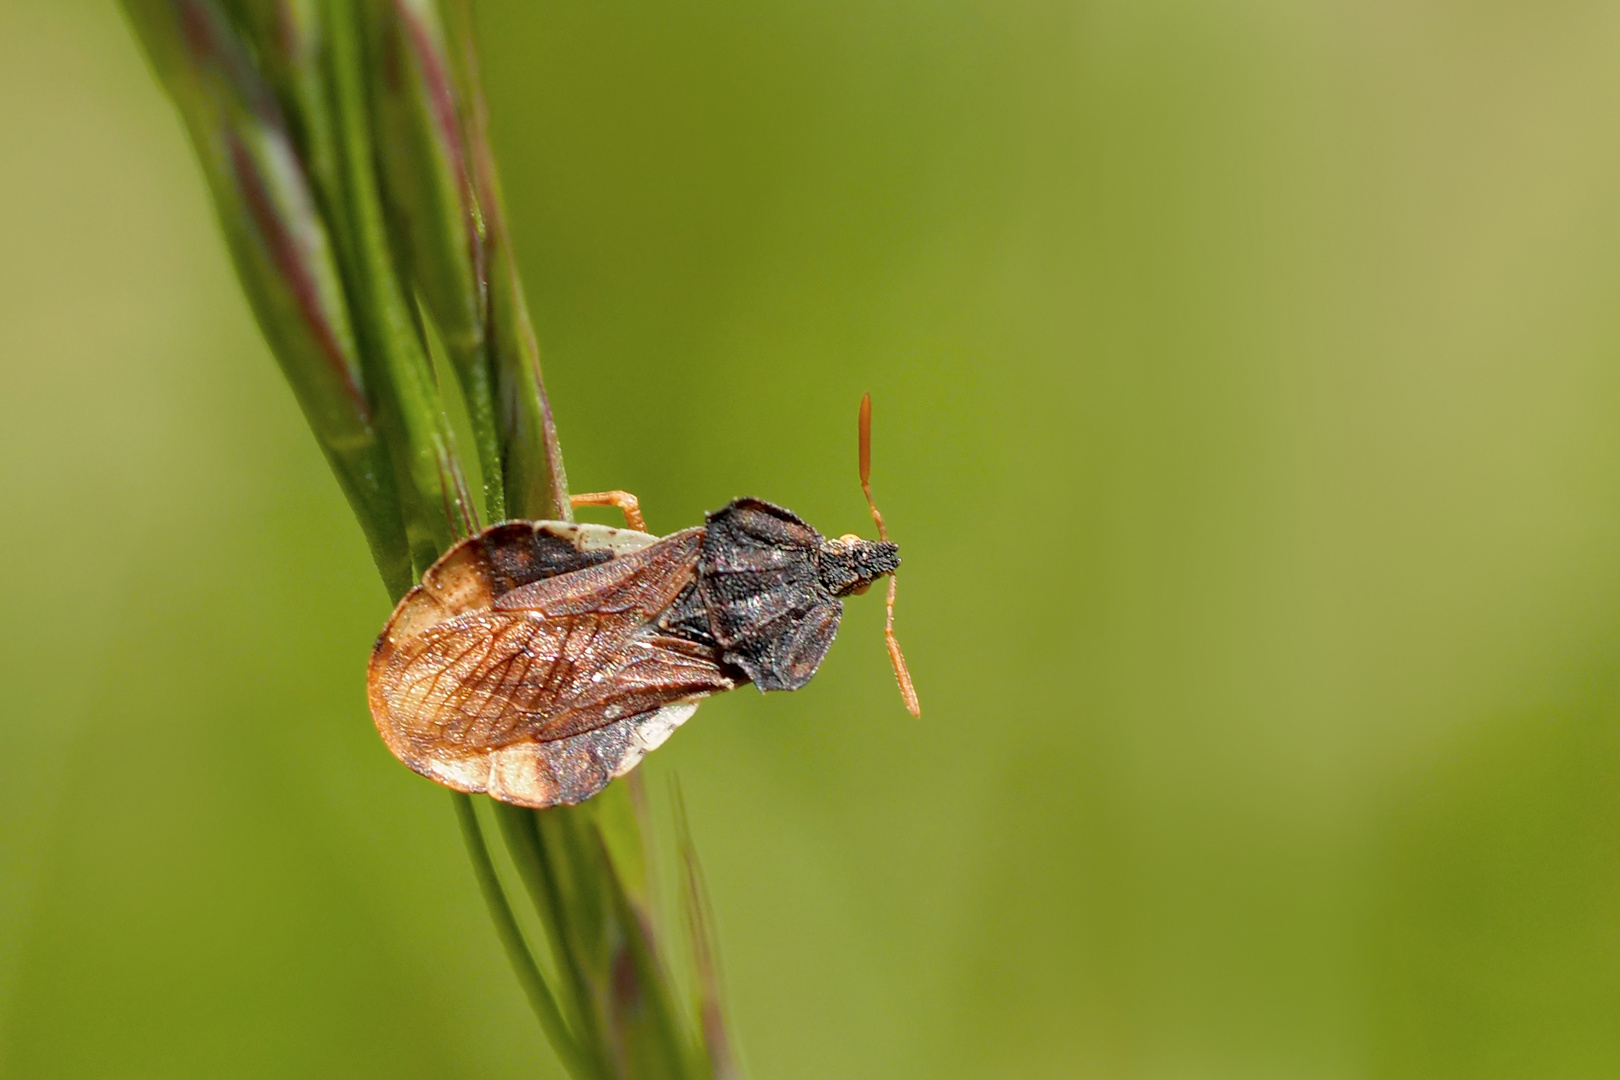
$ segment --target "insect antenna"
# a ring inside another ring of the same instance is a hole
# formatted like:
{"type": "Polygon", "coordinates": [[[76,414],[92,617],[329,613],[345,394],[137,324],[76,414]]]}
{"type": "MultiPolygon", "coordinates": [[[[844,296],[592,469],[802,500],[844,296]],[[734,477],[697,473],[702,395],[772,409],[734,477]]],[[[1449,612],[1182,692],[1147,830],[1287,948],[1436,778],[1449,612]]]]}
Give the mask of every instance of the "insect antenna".
{"type": "MultiPolygon", "coordinates": [[[[896,574],[891,573],[887,591],[885,637],[886,644],[905,706],[914,717],[920,717],[920,704],[908,669],[894,630],[894,613],[897,591],[896,574]]],[[[880,540],[887,541],[888,536],[884,520],[873,499],[870,484],[871,446],[871,400],[868,392],[861,401],[858,423],[859,473],[862,490],[868,503],[880,540]]]]}

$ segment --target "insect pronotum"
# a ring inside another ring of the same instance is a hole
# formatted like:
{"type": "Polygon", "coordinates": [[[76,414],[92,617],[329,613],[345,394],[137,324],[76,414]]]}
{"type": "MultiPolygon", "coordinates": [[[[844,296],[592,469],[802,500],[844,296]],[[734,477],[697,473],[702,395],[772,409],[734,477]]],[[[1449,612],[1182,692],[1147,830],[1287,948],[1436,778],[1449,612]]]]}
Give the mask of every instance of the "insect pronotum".
{"type": "Polygon", "coordinates": [[[410,768],[448,787],[537,808],[581,802],[627,772],[693,714],[701,698],[751,682],[762,691],[799,689],[814,675],[837,633],[843,597],[864,592],[880,577],[889,576],[885,638],[906,707],[919,716],[917,697],[893,630],[898,547],[890,541],[870,491],[870,396],[859,413],[860,480],[880,538],[871,542],[850,534],[829,540],[788,510],[756,498],[740,498],[706,516],[705,524],[660,538],[647,533],[635,497],[620,491],[572,496],[573,505],[618,506],[631,528],[551,521],[507,521],[463,540],[444,554],[398,604],[371,652],[367,694],[374,721],[391,751],[410,768]]]}

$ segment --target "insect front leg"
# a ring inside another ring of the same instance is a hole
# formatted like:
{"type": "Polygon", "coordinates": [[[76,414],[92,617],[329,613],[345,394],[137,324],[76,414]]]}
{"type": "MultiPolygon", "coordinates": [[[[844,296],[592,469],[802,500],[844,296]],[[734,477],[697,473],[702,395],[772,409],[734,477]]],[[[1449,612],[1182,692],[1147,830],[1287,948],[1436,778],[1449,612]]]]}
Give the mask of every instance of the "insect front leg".
{"type": "Polygon", "coordinates": [[[570,495],[571,506],[614,506],[622,512],[629,527],[637,531],[646,532],[647,526],[639,508],[638,499],[631,493],[620,490],[570,495]]]}

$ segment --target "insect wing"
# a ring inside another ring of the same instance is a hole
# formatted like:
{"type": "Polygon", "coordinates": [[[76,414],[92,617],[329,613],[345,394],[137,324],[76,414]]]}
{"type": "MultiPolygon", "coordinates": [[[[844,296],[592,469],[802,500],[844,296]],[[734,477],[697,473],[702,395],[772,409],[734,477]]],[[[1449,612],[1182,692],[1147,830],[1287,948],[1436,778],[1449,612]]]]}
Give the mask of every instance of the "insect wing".
{"type": "MultiPolygon", "coordinates": [[[[695,697],[732,686],[708,651],[662,635],[650,622],[693,578],[702,530],[690,530],[623,554],[608,547],[595,550],[578,534],[567,537],[591,558],[537,577],[533,567],[570,565],[558,552],[524,560],[491,548],[491,530],[452,549],[401,604],[374,650],[369,681],[373,716],[390,749],[411,768],[462,791],[487,791],[499,798],[532,806],[578,802],[630,767],[696,710],[695,697]]],[[[513,546],[524,542],[517,533],[503,539],[513,546]]],[[[535,529],[521,522],[495,528],[535,529]]]]}
{"type": "Polygon", "coordinates": [[[534,688],[535,703],[518,702],[524,712],[547,719],[531,736],[542,741],[569,737],[632,714],[659,707],[676,698],[731,688],[712,650],[664,634],[653,621],[693,579],[702,531],[694,529],[672,535],[652,548],[574,573],[516,589],[496,599],[494,615],[519,614],[526,625],[538,627],[537,640],[526,650],[528,655],[547,658],[549,671],[508,684],[534,688]]]}

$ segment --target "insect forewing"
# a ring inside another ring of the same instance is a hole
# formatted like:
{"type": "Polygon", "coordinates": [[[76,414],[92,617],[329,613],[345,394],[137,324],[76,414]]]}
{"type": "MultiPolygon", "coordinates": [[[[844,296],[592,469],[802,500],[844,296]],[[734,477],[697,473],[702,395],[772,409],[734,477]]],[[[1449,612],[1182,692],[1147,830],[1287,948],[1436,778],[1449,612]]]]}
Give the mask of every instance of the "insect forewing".
{"type": "Polygon", "coordinates": [[[620,555],[606,544],[594,548],[578,531],[566,537],[576,557],[572,563],[548,541],[523,554],[521,534],[497,534],[498,527],[453,548],[400,605],[374,650],[369,679],[373,716],[390,749],[410,767],[462,791],[489,791],[510,801],[539,806],[585,798],[659,742],[695,708],[694,698],[733,686],[712,657],[663,637],[649,621],[692,581],[702,530],[688,530],[620,555]],[[551,565],[577,567],[544,574],[551,565]]]}

